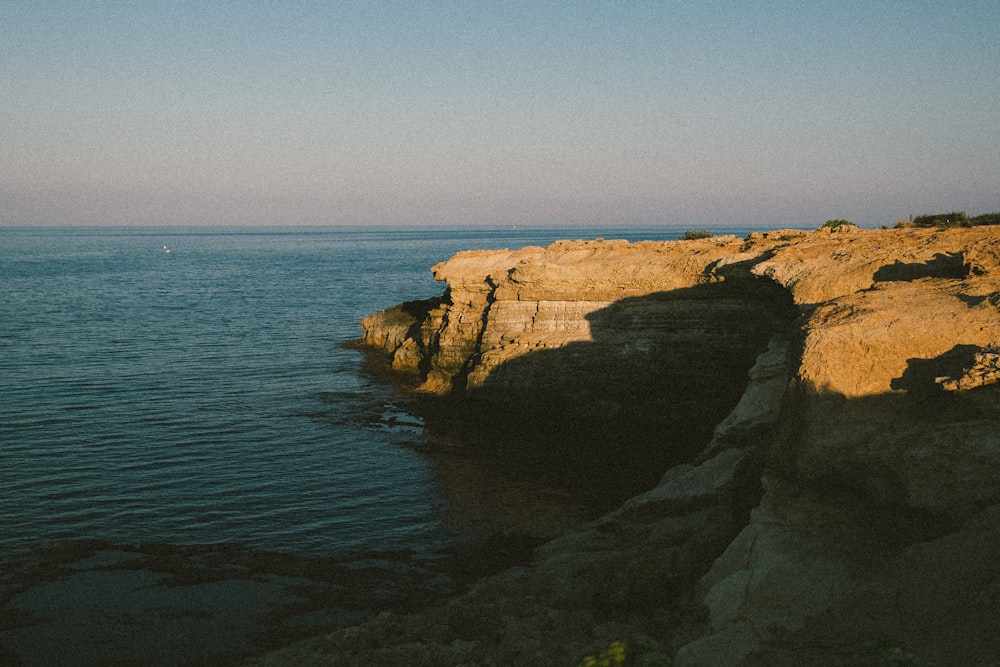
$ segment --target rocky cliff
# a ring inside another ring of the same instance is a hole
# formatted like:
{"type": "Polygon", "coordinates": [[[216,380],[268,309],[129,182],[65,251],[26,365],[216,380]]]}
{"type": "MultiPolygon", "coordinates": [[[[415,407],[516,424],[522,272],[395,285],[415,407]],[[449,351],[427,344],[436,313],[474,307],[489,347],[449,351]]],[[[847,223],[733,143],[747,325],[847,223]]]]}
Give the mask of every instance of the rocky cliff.
{"type": "Polygon", "coordinates": [[[393,367],[416,378],[419,391],[444,401],[439,420],[489,440],[508,439],[511,452],[556,450],[567,460],[630,461],[601,469],[630,496],[602,517],[555,537],[535,550],[531,562],[480,581],[463,594],[412,616],[384,614],[367,623],[270,655],[263,664],[573,664],[587,656],[634,664],[718,665],[993,664],[1000,619],[1000,231],[980,229],[785,231],[669,243],[561,242],[545,248],[460,253],[432,270],[448,286],[442,299],[398,306],[364,320],[364,341],[389,355],[393,367]]]}

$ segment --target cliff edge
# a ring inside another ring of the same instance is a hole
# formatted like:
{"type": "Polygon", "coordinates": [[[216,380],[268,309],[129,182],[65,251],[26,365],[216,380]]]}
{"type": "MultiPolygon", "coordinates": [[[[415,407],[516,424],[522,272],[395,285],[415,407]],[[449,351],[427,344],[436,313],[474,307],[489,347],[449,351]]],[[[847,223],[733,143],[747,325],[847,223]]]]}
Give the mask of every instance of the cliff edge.
{"type": "Polygon", "coordinates": [[[607,481],[623,488],[621,502],[603,516],[553,538],[535,550],[530,563],[482,580],[461,595],[412,615],[382,614],[369,622],[272,653],[257,664],[573,665],[589,656],[618,664],[724,665],[992,664],[1000,622],[1000,269],[1000,235],[994,227],[955,229],[780,231],[678,242],[573,241],[513,251],[465,251],[432,269],[448,288],[439,300],[401,305],[364,319],[364,342],[387,354],[394,368],[413,377],[418,391],[443,401],[437,418],[447,427],[470,430],[486,441],[509,440],[510,452],[553,448],[567,461],[595,459],[606,462],[607,481]]]}

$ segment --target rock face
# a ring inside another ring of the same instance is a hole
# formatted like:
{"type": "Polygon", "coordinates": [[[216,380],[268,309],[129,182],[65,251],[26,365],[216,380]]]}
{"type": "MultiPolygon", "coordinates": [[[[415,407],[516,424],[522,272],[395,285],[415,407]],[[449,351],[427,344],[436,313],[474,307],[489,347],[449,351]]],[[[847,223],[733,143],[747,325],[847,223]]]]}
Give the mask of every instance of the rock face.
{"type": "Polygon", "coordinates": [[[990,664],[1000,626],[1000,285],[1000,230],[981,228],[940,230],[783,231],[674,243],[568,242],[517,251],[461,253],[433,270],[448,286],[442,300],[391,309],[365,319],[364,340],[390,354],[395,368],[416,375],[422,392],[474,407],[463,416],[499,425],[523,419],[522,440],[542,449],[554,438],[548,429],[593,435],[582,448],[606,446],[638,456],[659,478],[600,518],[573,529],[536,549],[531,563],[483,580],[462,595],[413,616],[389,616],[269,655],[262,664],[571,664],[620,642],[635,664],[715,665],[990,664]]]}
{"type": "Polygon", "coordinates": [[[777,330],[786,330],[797,312],[788,293],[769,279],[751,275],[740,253],[744,242],[732,236],[682,243],[627,243],[622,241],[558,242],[547,248],[530,247],[515,252],[466,251],[433,268],[434,275],[448,285],[443,300],[422,305],[406,303],[363,320],[364,340],[391,353],[393,368],[417,375],[420,393],[444,399],[431,424],[525,458],[565,461],[568,474],[579,471],[575,483],[600,485],[618,491],[610,497],[618,502],[653,485],[669,466],[691,460],[741,398],[749,370],[777,330]],[[596,469],[601,479],[578,479],[596,469]]]}

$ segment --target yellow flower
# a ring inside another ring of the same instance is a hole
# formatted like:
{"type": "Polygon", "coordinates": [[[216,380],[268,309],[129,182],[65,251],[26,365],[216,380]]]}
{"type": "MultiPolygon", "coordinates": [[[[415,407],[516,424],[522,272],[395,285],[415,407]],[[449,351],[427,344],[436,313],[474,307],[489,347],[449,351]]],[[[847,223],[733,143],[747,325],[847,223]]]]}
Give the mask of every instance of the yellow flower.
{"type": "Polygon", "coordinates": [[[610,645],[609,649],[603,652],[596,657],[592,656],[588,656],[584,657],[578,667],[619,667],[625,663],[626,651],[625,644],[619,641],[615,641],[610,645]]]}
{"type": "Polygon", "coordinates": [[[622,642],[616,641],[612,643],[608,653],[612,659],[614,665],[620,665],[624,664],[626,655],[625,646],[622,642]]]}

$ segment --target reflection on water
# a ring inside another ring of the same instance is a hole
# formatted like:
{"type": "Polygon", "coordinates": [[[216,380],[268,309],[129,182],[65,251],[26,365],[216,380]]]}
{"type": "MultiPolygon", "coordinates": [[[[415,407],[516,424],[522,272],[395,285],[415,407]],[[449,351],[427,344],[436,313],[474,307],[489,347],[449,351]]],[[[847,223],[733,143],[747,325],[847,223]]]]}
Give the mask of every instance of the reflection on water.
{"type": "Polygon", "coordinates": [[[581,520],[592,517],[594,508],[584,503],[580,496],[560,487],[540,482],[536,476],[519,471],[508,463],[486,455],[454,451],[439,452],[434,456],[436,476],[444,503],[440,513],[443,527],[465,540],[478,541],[497,534],[512,533],[529,536],[552,537],[581,520]]]}

